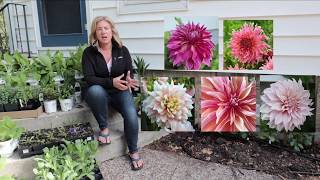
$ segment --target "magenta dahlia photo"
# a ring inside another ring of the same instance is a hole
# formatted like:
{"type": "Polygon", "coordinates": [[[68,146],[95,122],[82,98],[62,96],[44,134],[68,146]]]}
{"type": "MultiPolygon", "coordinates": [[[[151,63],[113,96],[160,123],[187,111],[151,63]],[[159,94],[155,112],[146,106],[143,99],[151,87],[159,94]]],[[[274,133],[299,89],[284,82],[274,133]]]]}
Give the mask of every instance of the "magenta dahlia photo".
{"type": "Polygon", "coordinates": [[[201,131],[212,132],[251,132],[256,130],[256,88],[255,81],[249,82],[248,77],[201,77],[201,131]]]}
{"type": "Polygon", "coordinates": [[[204,25],[196,24],[190,22],[186,24],[178,25],[175,30],[171,31],[167,46],[169,53],[169,57],[174,66],[183,66],[189,70],[199,70],[202,64],[209,66],[211,65],[211,61],[213,54],[213,50],[215,46],[211,39],[212,35],[207,29],[204,25]]]}
{"type": "Polygon", "coordinates": [[[232,55],[240,61],[241,63],[256,64],[261,61],[262,61],[262,57],[264,53],[269,47],[269,45],[265,42],[268,38],[264,33],[262,27],[251,24],[247,24],[245,23],[240,30],[232,32],[232,35],[230,44],[232,55]]]}

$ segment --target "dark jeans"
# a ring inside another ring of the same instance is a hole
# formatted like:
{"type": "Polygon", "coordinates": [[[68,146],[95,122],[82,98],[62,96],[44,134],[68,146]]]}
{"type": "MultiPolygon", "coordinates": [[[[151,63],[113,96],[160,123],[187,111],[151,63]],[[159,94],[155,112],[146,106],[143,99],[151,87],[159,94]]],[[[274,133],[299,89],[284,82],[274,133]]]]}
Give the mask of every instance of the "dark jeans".
{"type": "Polygon", "coordinates": [[[102,130],[108,127],[107,116],[108,118],[108,110],[107,108],[109,103],[121,114],[124,120],[124,131],[129,150],[130,153],[134,153],[138,150],[137,145],[139,128],[137,114],[132,95],[129,91],[123,91],[112,93],[108,93],[102,86],[98,85],[90,86],[85,94],[85,99],[97,121],[101,130],[102,130]]]}

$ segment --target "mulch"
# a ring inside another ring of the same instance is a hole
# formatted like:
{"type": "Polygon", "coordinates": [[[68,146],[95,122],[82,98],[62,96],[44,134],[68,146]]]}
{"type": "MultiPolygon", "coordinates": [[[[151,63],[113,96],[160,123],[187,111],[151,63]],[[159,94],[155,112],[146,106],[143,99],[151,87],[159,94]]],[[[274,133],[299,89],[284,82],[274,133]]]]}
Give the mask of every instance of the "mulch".
{"type": "Polygon", "coordinates": [[[190,157],[204,161],[218,163],[239,168],[261,171],[270,174],[275,175],[283,179],[303,179],[307,178],[312,179],[320,179],[320,145],[313,145],[300,152],[293,151],[292,149],[284,146],[271,144],[256,138],[250,134],[246,140],[238,136],[230,134],[206,133],[194,132],[196,133],[180,133],[170,134],[154,142],[146,147],[150,149],[173,152],[190,156],[190,157]]]}

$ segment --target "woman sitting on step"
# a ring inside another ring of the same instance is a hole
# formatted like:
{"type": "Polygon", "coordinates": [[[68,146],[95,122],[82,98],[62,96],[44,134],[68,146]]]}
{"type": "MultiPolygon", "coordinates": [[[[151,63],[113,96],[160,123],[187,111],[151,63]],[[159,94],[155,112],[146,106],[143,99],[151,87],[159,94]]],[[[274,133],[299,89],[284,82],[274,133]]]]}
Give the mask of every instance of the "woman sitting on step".
{"type": "Polygon", "coordinates": [[[121,114],[124,120],[124,131],[129,151],[129,156],[131,160],[133,170],[140,170],[143,166],[143,162],[139,155],[137,145],[139,128],[136,109],[130,89],[131,88],[137,88],[137,82],[133,79],[132,68],[132,62],[130,54],[127,48],[122,43],[114,24],[110,18],[103,16],[99,16],[92,20],[90,39],[90,46],[85,49],[82,58],[82,66],[85,79],[89,86],[89,87],[85,93],[84,98],[91,109],[98,123],[101,130],[99,134],[98,141],[102,144],[110,144],[111,140],[109,135],[108,122],[107,124],[108,110],[107,108],[109,103],[121,114]]]}

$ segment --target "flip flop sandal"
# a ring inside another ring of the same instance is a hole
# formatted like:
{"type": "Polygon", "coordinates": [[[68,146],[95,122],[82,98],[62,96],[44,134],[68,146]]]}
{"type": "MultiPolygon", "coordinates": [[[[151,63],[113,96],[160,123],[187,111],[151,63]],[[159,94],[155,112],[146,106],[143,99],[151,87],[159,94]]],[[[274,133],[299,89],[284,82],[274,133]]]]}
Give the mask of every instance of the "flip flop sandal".
{"type": "Polygon", "coordinates": [[[108,138],[111,136],[108,134],[103,134],[100,132],[97,140],[99,140],[98,141],[100,145],[111,144],[111,140],[110,142],[107,142],[107,137],[108,138]],[[100,138],[104,138],[106,141],[105,143],[101,142],[99,139],[100,138]]]}
{"type": "Polygon", "coordinates": [[[129,155],[131,154],[128,155],[131,161],[131,169],[135,171],[139,170],[143,168],[143,163],[140,167],[136,167],[135,168],[134,163],[135,161],[138,166],[138,161],[143,159],[141,157],[137,158],[134,158],[129,155]]]}

